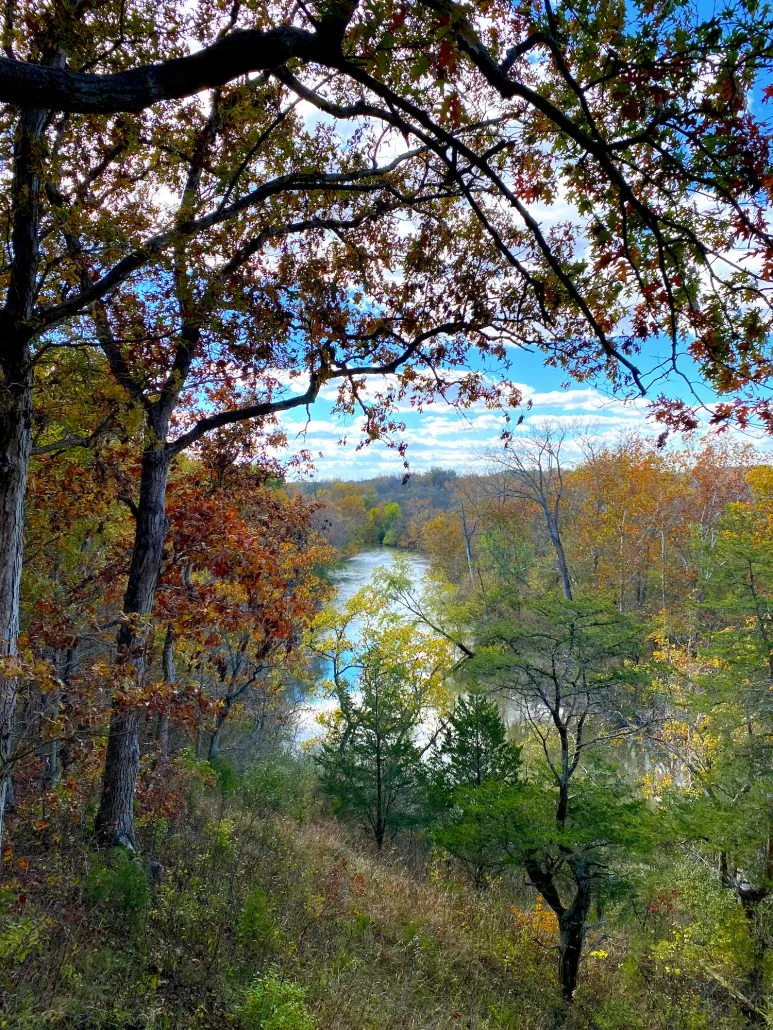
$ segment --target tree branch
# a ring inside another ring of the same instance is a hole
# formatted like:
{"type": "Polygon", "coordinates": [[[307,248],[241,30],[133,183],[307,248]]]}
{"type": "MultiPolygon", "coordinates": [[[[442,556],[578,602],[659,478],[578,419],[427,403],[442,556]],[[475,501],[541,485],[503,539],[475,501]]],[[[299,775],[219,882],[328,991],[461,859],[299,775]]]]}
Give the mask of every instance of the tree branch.
{"type": "Polygon", "coordinates": [[[160,101],[180,99],[223,85],[241,76],[276,68],[293,58],[334,67],[341,55],[341,45],[347,26],[357,7],[357,0],[339,0],[318,23],[315,32],[284,24],[268,30],[236,30],[194,54],[113,74],[86,74],[60,68],[52,68],[0,57],[0,101],[22,108],[48,108],[58,111],[100,114],[140,111],[160,101]]]}
{"type": "Polygon", "coordinates": [[[371,375],[387,375],[394,372],[414,355],[427,340],[437,335],[454,333],[470,327],[465,322],[459,321],[437,326],[420,334],[391,360],[378,365],[347,366],[312,370],[307,388],[302,394],[280,400],[259,402],[230,410],[222,411],[199,420],[192,428],[177,439],[166,444],[171,455],[177,455],[212,430],[228,424],[260,418],[312,404],[316,399],[323,384],[332,380],[371,375]]]}

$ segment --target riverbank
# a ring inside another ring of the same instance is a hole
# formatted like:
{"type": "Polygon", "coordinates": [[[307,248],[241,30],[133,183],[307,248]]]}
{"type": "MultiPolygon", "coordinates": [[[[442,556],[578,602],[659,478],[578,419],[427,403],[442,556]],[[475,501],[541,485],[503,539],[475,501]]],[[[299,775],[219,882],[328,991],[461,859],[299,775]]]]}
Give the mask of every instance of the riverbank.
{"type": "Polygon", "coordinates": [[[211,767],[178,759],[168,766],[165,790],[184,786],[184,794],[166,816],[141,817],[138,827],[141,860],[95,854],[82,839],[72,810],[88,803],[88,789],[76,788],[69,807],[50,813],[47,827],[17,841],[18,889],[4,891],[0,923],[0,963],[5,991],[0,1006],[0,1025],[20,1030],[81,1027],[97,1030],[191,1030],[196,1027],[257,1030],[548,1030],[559,1019],[565,1030],[729,1029],[740,1025],[704,976],[674,974],[668,959],[652,953],[643,962],[644,937],[619,936],[592,957],[571,1013],[562,1010],[555,971],[556,924],[522,884],[493,881],[485,892],[475,890],[442,861],[418,861],[388,850],[378,858],[320,808],[304,765],[290,760],[258,768],[238,783],[215,776],[211,767]]]}

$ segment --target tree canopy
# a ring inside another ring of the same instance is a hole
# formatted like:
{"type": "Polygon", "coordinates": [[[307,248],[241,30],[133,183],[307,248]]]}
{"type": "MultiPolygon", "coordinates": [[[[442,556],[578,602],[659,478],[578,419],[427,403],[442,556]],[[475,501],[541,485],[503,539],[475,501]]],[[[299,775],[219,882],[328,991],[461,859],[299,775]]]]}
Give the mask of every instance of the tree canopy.
{"type": "MultiPolygon", "coordinates": [[[[0,643],[12,660],[17,650],[25,495],[36,406],[50,384],[38,366],[58,349],[98,348],[115,386],[105,413],[75,434],[122,436],[126,410],[140,411],[143,424],[136,432],[135,533],[116,645],[116,668],[132,665],[141,681],[148,624],[162,570],[169,474],[178,456],[233,425],[250,423],[240,446],[268,466],[282,437],[275,420],[287,409],[307,407],[327,388],[337,412],[364,415],[363,441],[395,437],[403,404],[421,407],[440,395],[455,404],[517,405],[521,396],[509,377],[519,348],[530,347],[579,380],[603,374],[624,394],[647,394],[667,428],[693,429],[704,413],[716,426],[772,422],[766,383],[770,368],[771,239],[766,220],[771,186],[770,138],[760,102],[769,96],[771,13],[753,0],[726,5],[718,18],[684,3],[466,4],[445,0],[330,0],[289,6],[279,2],[48,2],[7,4],[0,64],[0,147],[7,171],[7,201],[0,214],[7,251],[3,272],[0,439],[0,643]],[[656,394],[666,372],[688,379],[676,393],[656,394]],[[719,399],[707,406],[690,377],[704,381],[719,399]]],[[[136,711],[117,705],[108,749],[99,832],[130,841],[133,787],[139,758],[136,711]]],[[[10,674],[0,682],[0,763],[10,760],[17,689],[10,674]]]]}
{"type": "MultiPolygon", "coordinates": [[[[216,252],[217,228],[252,210],[266,211],[273,196],[298,195],[311,230],[341,189],[376,194],[377,207],[410,209],[423,198],[403,180],[410,167],[424,175],[424,202],[436,233],[449,214],[448,197],[459,201],[470,222],[459,227],[487,280],[473,321],[492,322],[509,341],[547,347],[552,360],[583,376],[601,368],[636,389],[650,384],[638,348],[653,334],[671,339],[673,363],[688,349],[703,374],[728,401],[714,410],[715,419],[765,417],[766,400],[750,396],[768,374],[770,237],[764,220],[771,172],[768,134],[755,113],[769,66],[770,13],[755,3],[735,3],[711,18],[686,4],[475,4],[436,0],[411,3],[341,0],[305,5],[204,1],[188,7],[169,1],[155,5],[107,3],[94,12],[83,3],[26,8],[11,4],[0,71],[0,98],[9,103],[7,129],[19,125],[12,158],[17,174],[41,180],[32,209],[19,204],[9,311],[35,333],[85,309],[186,240],[201,239],[216,252]],[[45,247],[68,235],[70,252],[47,268],[53,297],[31,286],[41,270],[30,225],[42,218],[52,223],[45,247]],[[176,190],[194,158],[186,201],[175,219],[157,200],[160,188],[176,190]],[[319,118],[313,150],[298,117],[300,109],[319,118]],[[282,160],[266,166],[267,144],[283,139],[282,160]],[[568,202],[569,216],[556,222],[545,210],[568,202]],[[402,161],[382,161],[407,141],[402,161]],[[335,158],[341,140],[350,161],[335,158]]],[[[255,254],[276,236],[277,225],[263,224],[241,243],[255,254]]],[[[344,231],[365,215],[348,210],[331,228],[344,231]]],[[[674,421],[687,425],[694,416],[678,405],[667,410],[674,421]]],[[[450,303],[470,319],[472,303],[459,296],[450,303]]],[[[246,260],[238,245],[229,247],[226,264],[246,260]]],[[[294,218],[285,211],[279,234],[285,237],[294,218]]],[[[343,368],[336,360],[324,362],[326,376],[343,368]]]]}

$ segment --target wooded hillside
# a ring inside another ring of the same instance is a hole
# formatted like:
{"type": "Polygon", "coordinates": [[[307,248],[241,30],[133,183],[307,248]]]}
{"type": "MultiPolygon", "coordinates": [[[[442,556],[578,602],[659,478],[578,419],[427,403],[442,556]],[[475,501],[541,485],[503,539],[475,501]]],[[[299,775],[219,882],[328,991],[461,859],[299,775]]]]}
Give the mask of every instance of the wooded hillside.
{"type": "Polygon", "coordinates": [[[771,468],[737,434],[770,434],[773,318],[772,12],[761,0],[732,0],[720,7],[642,0],[6,0],[0,25],[0,583],[0,1021],[9,1026],[318,1028],[413,1027],[733,1027],[770,1022],[772,597],[771,468]],[[357,453],[379,440],[407,463],[405,427],[436,402],[496,414],[504,444],[477,475],[432,471],[403,484],[292,486],[310,473],[302,418],[351,437],[357,453]],[[575,383],[601,384],[656,425],[657,442],[574,440],[533,411],[519,374],[526,353],[575,383]],[[344,601],[333,597],[331,568],[347,552],[383,544],[413,549],[431,563],[425,594],[399,564],[344,601]]]}

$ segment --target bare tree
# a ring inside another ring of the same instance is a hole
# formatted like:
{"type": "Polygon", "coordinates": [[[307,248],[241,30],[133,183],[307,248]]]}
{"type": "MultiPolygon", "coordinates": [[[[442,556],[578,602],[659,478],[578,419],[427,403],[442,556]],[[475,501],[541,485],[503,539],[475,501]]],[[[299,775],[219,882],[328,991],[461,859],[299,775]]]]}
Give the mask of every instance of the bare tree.
{"type": "Polygon", "coordinates": [[[559,423],[549,422],[509,441],[502,453],[487,455],[498,475],[498,485],[503,499],[521,499],[533,503],[542,513],[548,537],[555,554],[556,566],[565,600],[571,601],[573,596],[570,575],[560,532],[561,505],[564,494],[564,480],[560,457],[562,447],[568,431],[559,423]]]}

